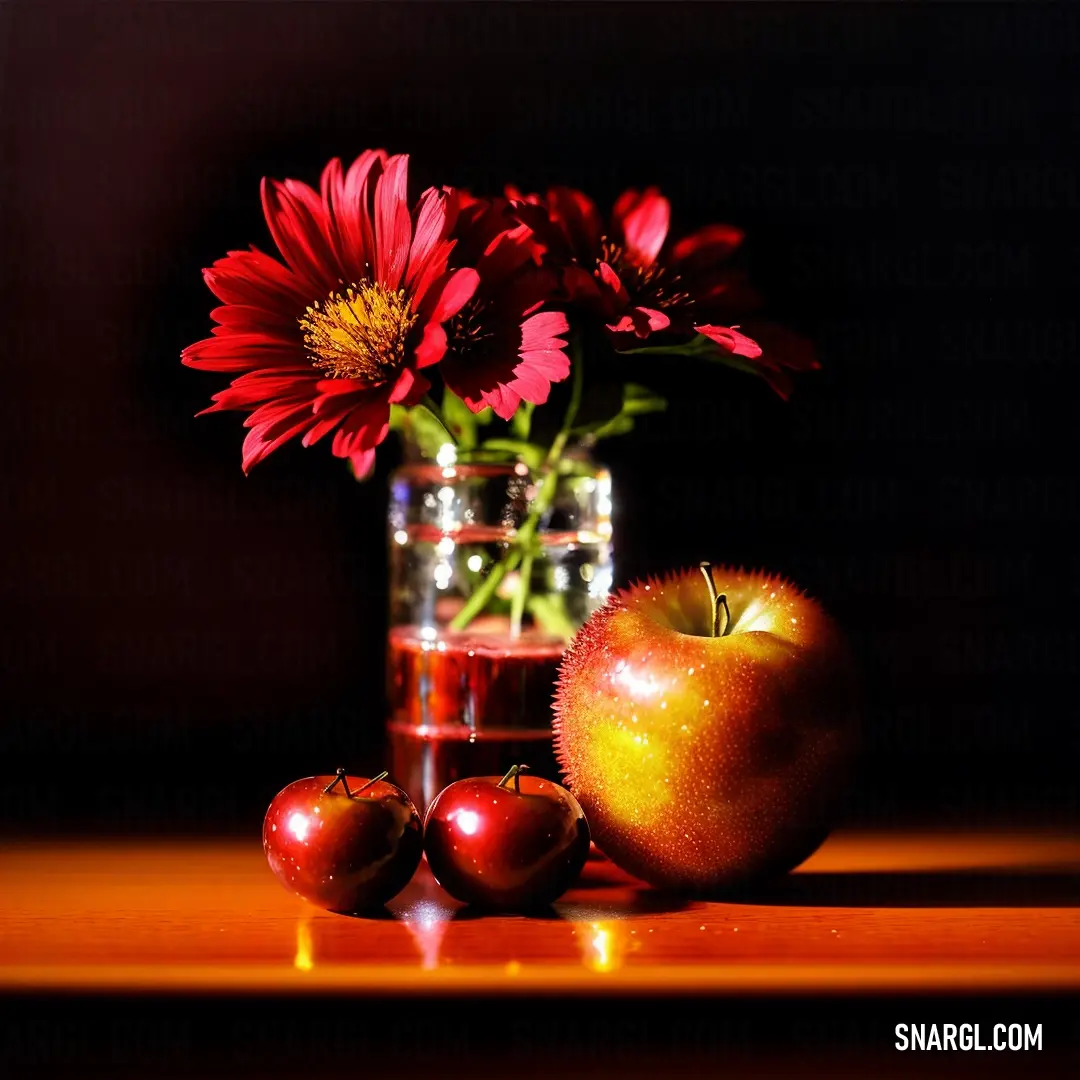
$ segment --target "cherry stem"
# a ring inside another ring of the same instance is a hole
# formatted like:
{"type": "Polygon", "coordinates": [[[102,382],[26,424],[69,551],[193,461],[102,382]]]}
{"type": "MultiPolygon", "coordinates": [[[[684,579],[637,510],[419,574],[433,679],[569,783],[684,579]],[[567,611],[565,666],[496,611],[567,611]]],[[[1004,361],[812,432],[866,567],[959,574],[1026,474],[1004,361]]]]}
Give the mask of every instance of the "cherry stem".
{"type": "Polygon", "coordinates": [[[368,781],[350,794],[356,794],[369,788],[388,777],[389,772],[385,770],[368,781]]]}
{"type": "Polygon", "coordinates": [[[520,782],[519,777],[521,772],[528,771],[529,766],[523,764],[512,766],[503,778],[499,782],[497,786],[501,788],[506,788],[510,780],[514,779],[514,788],[516,793],[520,794],[520,782]]]}
{"type": "Polygon", "coordinates": [[[715,637],[726,636],[731,627],[731,615],[727,600],[726,594],[718,594],[712,572],[711,564],[707,562],[701,562],[700,568],[708,587],[712,611],[712,617],[711,636],[715,637]],[[725,618],[721,629],[721,607],[725,618]]]}
{"type": "Polygon", "coordinates": [[[352,795],[348,786],[344,768],[339,767],[336,771],[336,776],[323,790],[324,794],[330,793],[337,784],[341,784],[347,796],[352,795]]]}
{"type": "Polygon", "coordinates": [[[354,791],[349,788],[344,768],[339,767],[336,771],[336,776],[323,790],[323,794],[328,794],[340,783],[347,797],[351,798],[389,776],[385,770],[362,785],[354,791]]]}

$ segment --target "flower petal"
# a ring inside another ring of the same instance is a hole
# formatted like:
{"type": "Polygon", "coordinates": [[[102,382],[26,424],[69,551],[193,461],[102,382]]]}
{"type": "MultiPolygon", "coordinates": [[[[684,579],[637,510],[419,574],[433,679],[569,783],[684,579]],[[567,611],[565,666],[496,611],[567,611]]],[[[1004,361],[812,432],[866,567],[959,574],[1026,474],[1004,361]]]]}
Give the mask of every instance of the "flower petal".
{"type": "Polygon", "coordinates": [[[821,365],[810,342],[798,334],[788,329],[769,322],[755,322],[747,328],[753,331],[754,339],[762,346],[763,359],[795,371],[809,371],[820,370],[821,365]]]}
{"type": "Polygon", "coordinates": [[[385,386],[369,392],[359,401],[343,420],[333,439],[332,452],[336,457],[349,457],[359,451],[371,450],[384,440],[389,430],[389,392],[385,386]]]}
{"type": "Polygon", "coordinates": [[[508,420],[513,416],[521,402],[521,396],[508,386],[500,384],[491,390],[482,392],[482,404],[480,408],[476,408],[470,403],[469,407],[475,412],[481,412],[485,406],[490,406],[498,417],[503,420],[508,420]]]}
{"type": "Polygon", "coordinates": [[[429,379],[406,367],[400,373],[389,398],[389,403],[396,404],[412,405],[418,403],[431,388],[429,379]]]}
{"type": "Polygon", "coordinates": [[[438,322],[433,321],[426,323],[421,340],[414,352],[416,368],[424,368],[434,365],[443,359],[447,348],[447,337],[444,329],[438,322]]]}
{"type": "Polygon", "coordinates": [[[347,456],[355,478],[360,481],[366,479],[374,469],[376,458],[376,453],[374,449],[356,451],[347,456]]]}
{"type": "Polygon", "coordinates": [[[316,419],[314,423],[304,436],[302,443],[306,448],[313,445],[325,435],[335,428],[354,406],[355,402],[348,396],[342,395],[332,398],[321,398],[317,399],[313,408],[316,419]]]}
{"type": "Polygon", "coordinates": [[[533,350],[548,350],[564,347],[567,342],[560,337],[569,332],[569,323],[564,313],[555,311],[542,311],[525,320],[521,327],[522,340],[521,351],[523,353],[533,350]]]}
{"type": "Polygon", "coordinates": [[[181,364],[195,369],[225,372],[242,372],[270,366],[295,366],[304,355],[302,347],[299,343],[275,339],[261,333],[230,333],[223,336],[207,338],[186,347],[181,354],[181,364]]]}
{"type": "MultiPolygon", "coordinates": [[[[551,381],[540,371],[529,364],[525,363],[515,368],[515,378],[508,384],[508,388],[523,399],[538,405],[545,404],[550,393],[551,381]]],[[[569,363],[566,370],[569,371],[569,363]]]]}
{"type": "Polygon", "coordinates": [[[340,157],[334,157],[325,166],[320,176],[320,196],[332,218],[336,215],[332,212],[340,205],[344,192],[344,176],[340,157]]]}
{"type": "Polygon", "coordinates": [[[223,331],[245,333],[263,333],[284,340],[299,339],[301,335],[297,318],[291,311],[281,310],[271,311],[261,307],[238,304],[225,304],[211,310],[211,318],[219,324],[213,331],[216,335],[223,331]]]}
{"type": "Polygon", "coordinates": [[[419,279],[427,279],[428,283],[445,272],[446,264],[444,258],[441,267],[432,267],[433,260],[438,261],[440,255],[449,256],[449,251],[441,242],[445,239],[448,217],[448,193],[432,187],[424,193],[419,204],[406,275],[406,286],[415,294],[419,291],[416,286],[419,279]]]}
{"type": "Polygon", "coordinates": [[[601,305],[602,292],[600,284],[595,276],[575,264],[562,269],[561,276],[562,292],[570,303],[581,304],[591,309],[601,305]]]}
{"type": "Polygon", "coordinates": [[[305,395],[309,401],[314,398],[316,372],[309,368],[271,368],[248,372],[233,380],[230,386],[212,396],[213,404],[196,415],[202,415],[229,410],[248,409],[258,404],[278,399],[294,399],[305,395]]]}
{"type": "Polygon", "coordinates": [[[336,239],[336,233],[326,200],[306,184],[296,180],[287,178],[281,183],[284,190],[308,216],[312,227],[317,230],[323,245],[321,249],[315,244],[320,262],[319,268],[324,276],[328,273],[336,280],[345,277],[338,258],[336,239]]]}
{"type": "Polygon", "coordinates": [[[703,270],[711,267],[729,257],[742,242],[744,235],[740,229],[724,224],[714,224],[701,229],[679,240],[673,247],[671,253],[673,262],[681,264],[686,263],[703,270]]]}
{"type": "Polygon", "coordinates": [[[548,193],[547,208],[551,220],[564,234],[573,254],[587,265],[595,258],[600,246],[603,229],[602,219],[594,202],[582,192],[568,187],[551,188],[548,193]]]}
{"type": "Polygon", "coordinates": [[[487,244],[484,250],[475,261],[474,265],[481,278],[487,280],[500,281],[532,260],[533,240],[532,230],[527,226],[519,224],[511,228],[501,229],[487,244]]]}
{"type": "Polygon", "coordinates": [[[523,399],[538,404],[546,403],[549,395],[551,383],[565,379],[570,373],[570,360],[564,351],[566,340],[556,335],[568,332],[568,323],[563,313],[543,311],[526,318],[520,326],[516,340],[495,330],[485,341],[485,348],[476,355],[448,359],[441,370],[446,384],[476,413],[490,405],[500,418],[509,420],[523,399]]]}
{"type": "Polygon", "coordinates": [[[447,275],[433,286],[420,309],[426,318],[439,323],[443,322],[459,312],[464,305],[472,298],[480,282],[480,277],[476,270],[471,268],[462,268],[447,275]]]}
{"type": "Polygon", "coordinates": [[[643,339],[648,337],[650,333],[666,329],[670,326],[671,320],[666,314],[659,310],[642,307],[635,307],[613,324],[608,324],[606,328],[614,333],[621,333],[632,331],[636,337],[643,339]]]}
{"type": "Polygon", "coordinates": [[[694,330],[706,336],[727,351],[735,355],[754,359],[762,355],[762,349],[755,341],[739,332],[737,327],[729,327],[705,325],[695,325],[694,330]]]}
{"type": "Polygon", "coordinates": [[[754,366],[774,391],[785,400],[789,397],[793,384],[787,370],[799,372],[819,370],[821,366],[809,342],[796,333],[771,323],[755,323],[751,328],[762,351],[760,356],[754,359],[754,366]]]}
{"type": "Polygon", "coordinates": [[[438,243],[426,265],[420,269],[418,276],[412,286],[412,302],[415,309],[422,310],[426,309],[426,299],[432,287],[439,283],[446,274],[450,256],[455,247],[455,240],[443,240],[438,243]]]}
{"type": "Polygon", "coordinates": [[[349,284],[363,278],[364,253],[359,238],[359,228],[354,228],[357,238],[345,238],[345,218],[351,217],[344,198],[345,182],[341,160],[335,156],[325,167],[320,178],[320,192],[325,211],[328,244],[333,252],[341,272],[341,279],[349,284]]]}
{"type": "Polygon", "coordinates": [[[375,275],[378,282],[395,291],[399,286],[408,261],[411,237],[411,218],[407,203],[408,155],[400,154],[391,157],[377,183],[375,193],[375,275]]]}
{"type": "Polygon", "coordinates": [[[276,245],[287,263],[301,281],[310,297],[321,297],[331,292],[338,279],[336,261],[326,242],[327,229],[324,208],[316,194],[294,180],[282,183],[264,178],[260,187],[265,218],[276,245]],[[301,189],[306,190],[310,195],[301,194],[301,189]]]}
{"type": "Polygon", "coordinates": [[[311,396],[301,389],[295,394],[285,397],[276,398],[258,405],[243,422],[244,427],[250,428],[278,420],[287,415],[291,415],[297,412],[301,407],[305,408],[310,416],[312,401],[311,396]]]}
{"type": "Polygon", "coordinates": [[[654,186],[641,193],[633,190],[625,192],[617,201],[613,210],[613,219],[617,229],[622,234],[627,254],[636,265],[649,266],[655,262],[667,236],[670,223],[670,203],[654,186]]]}
{"type": "Polygon", "coordinates": [[[597,272],[596,276],[600,284],[601,299],[611,305],[620,308],[629,303],[630,299],[626,289],[614,268],[606,262],[600,262],[597,267],[597,272]]]}
{"type": "Polygon", "coordinates": [[[375,241],[371,207],[373,188],[387,161],[387,154],[383,149],[365,151],[352,164],[344,177],[340,201],[334,203],[334,216],[338,229],[343,260],[351,267],[350,281],[354,282],[371,275],[374,263],[375,241]]]}
{"type": "Polygon", "coordinates": [[[215,296],[225,304],[238,304],[252,306],[272,313],[287,309],[298,316],[314,298],[293,272],[276,260],[253,247],[251,250],[232,251],[203,271],[204,280],[215,296]]]}
{"type": "Polygon", "coordinates": [[[245,474],[274,450],[287,441],[306,429],[312,422],[310,400],[285,401],[272,411],[259,410],[246,422],[252,427],[244,441],[242,452],[242,467],[245,474]],[[257,423],[250,423],[259,412],[264,415],[257,423]]]}

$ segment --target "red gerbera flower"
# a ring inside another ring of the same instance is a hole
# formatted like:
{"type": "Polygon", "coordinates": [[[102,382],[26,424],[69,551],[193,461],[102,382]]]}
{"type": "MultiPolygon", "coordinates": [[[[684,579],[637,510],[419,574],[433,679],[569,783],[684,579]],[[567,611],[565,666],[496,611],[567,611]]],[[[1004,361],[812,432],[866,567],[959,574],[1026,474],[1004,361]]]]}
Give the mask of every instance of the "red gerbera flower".
{"type": "Polygon", "coordinates": [[[540,309],[557,291],[558,278],[552,271],[537,266],[533,258],[535,243],[530,228],[509,218],[507,200],[481,200],[458,191],[455,236],[458,242],[456,256],[477,271],[480,280],[474,293],[448,324],[448,351],[440,369],[444,382],[476,413],[490,406],[498,417],[509,420],[523,400],[542,406],[547,401],[552,383],[567,378],[571,362],[564,351],[569,325],[563,312],[540,309]]]}
{"type": "Polygon", "coordinates": [[[203,272],[207,284],[224,305],[213,310],[214,335],[183,350],[182,363],[194,368],[239,374],[206,411],[250,410],[242,456],[245,472],[284,442],[299,435],[308,447],[333,430],[333,454],[350,460],[357,475],[365,475],[373,465],[375,448],[387,436],[391,403],[416,404],[431,386],[420,370],[440,361],[447,350],[446,324],[472,296],[479,279],[474,269],[448,270],[453,208],[446,190],[428,189],[410,214],[406,195],[408,156],[365,151],[345,173],[338,158],[323,169],[320,193],[298,181],[262,181],[262,202],[267,223],[285,264],[257,250],[233,251],[203,272]]]}
{"type": "Polygon", "coordinates": [[[785,397],[790,384],[782,367],[802,369],[818,366],[805,350],[795,350],[781,357],[763,355],[761,347],[736,326],[719,325],[715,320],[737,280],[725,263],[744,238],[741,231],[729,225],[710,225],[673,243],[669,238],[670,204],[657,188],[625,191],[616,202],[606,226],[594,202],[580,191],[558,186],[548,192],[546,199],[509,192],[519,218],[533,229],[551,260],[564,265],[563,284],[570,299],[599,314],[618,347],[636,346],[655,332],[704,335],[732,356],[746,358],[785,397]]]}

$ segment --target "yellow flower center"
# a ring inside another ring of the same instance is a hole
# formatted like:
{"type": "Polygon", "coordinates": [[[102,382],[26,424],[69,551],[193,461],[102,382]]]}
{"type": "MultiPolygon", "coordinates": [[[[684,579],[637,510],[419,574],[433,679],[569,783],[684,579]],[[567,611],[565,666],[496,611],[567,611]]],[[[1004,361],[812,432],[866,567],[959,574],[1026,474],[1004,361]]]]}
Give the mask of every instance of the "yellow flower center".
{"type": "Polygon", "coordinates": [[[411,311],[405,290],[394,291],[366,279],[330,296],[326,301],[313,303],[299,320],[312,365],[330,378],[360,379],[372,385],[386,383],[404,367],[407,335],[419,316],[411,311]]]}

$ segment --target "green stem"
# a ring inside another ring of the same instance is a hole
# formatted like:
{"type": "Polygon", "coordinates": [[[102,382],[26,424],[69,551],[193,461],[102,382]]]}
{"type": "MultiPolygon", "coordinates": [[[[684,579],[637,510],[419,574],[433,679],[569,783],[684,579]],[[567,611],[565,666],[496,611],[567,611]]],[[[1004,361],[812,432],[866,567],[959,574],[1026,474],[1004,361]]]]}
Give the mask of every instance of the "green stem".
{"type": "Polygon", "coordinates": [[[515,638],[520,632],[520,624],[527,603],[533,558],[532,544],[543,516],[550,508],[557,490],[559,477],[557,467],[569,438],[581,401],[584,375],[580,341],[576,336],[571,342],[571,362],[572,376],[571,397],[559,432],[553,441],[545,461],[545,473],[525,520],[517,531],[512,548],[494,567],[450,623],[450,630],[463,631],[487,605],[506,576],[526,560],[512,604],[511,631],[515,638]]]}
{"type": "MultiPolygon", "coordinates": [[[[534,508],[529,520],[533,522],[526,539],[531,541],[541,518],[553,502],[558,486],[558,468],[581,403],[583,388],[584,370],[580,338],[576,335],[571,342],[571,357],[572,375],[571,396],[560,430],[553,441],[545,462],[546,473],[534,503],[534,508]]],[[[529,595],[534,557],[530,549],[523,556],[518,582],[511,609],[511,637],[516,638],[520,635],[521,623],[529,595]]],[[[519,544],[522,538],[519,532],[519,544]]]]}
{"type": "Polygon", "coordinates": [[[456,447],[457,441],[450,428],[443,416],[440,406],[434,400],[430,395],[425,395],[419,404],[428,411],[443,429],[446,435],[448,442],[456,447]]]}
{"type": "Polygon", "coordinates": [[[512,550],[490,570],[487,576],[450,623],[449,628],[456,631],[464,630],[488,604],[506,575],[516,569],[521,557],[520,550],[512,550]]]}
{"type": "Polygon", "coordinates": [[[584,380],[583,361],[580,338],[574,337],[571,343],[572,383],[571,396],[561,429],[554,440],[547,456],[547,463],[549,467],[556,465],[561,457],[572,431],[574,422],[580,407],[584,380]]]}
{"type": "MultiPolygon", "coordinates": [[[[525,554],[525,549],[531,545],[542,516],[552,501],[558,478],[557,472],[549,471],[541,485],[528,516],[516,533],[512,547],[500,562],[495,565],[485,579],[450,623],[450,630],[463,631],[486,607],[507,574],[517,569],[525,554]]],[[[526,597],[522,596],[521,603],[523,611],[526,597]]]]}
{"type": "Polygon", "coordinates": [[[511,611],[511,637],[516,638],[520,636],[522,621],[530,588],[534,557],[533,553],[529,552],[522,558],[518,586],[513,597],[511,611]]]}

